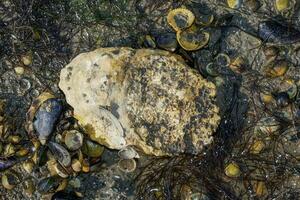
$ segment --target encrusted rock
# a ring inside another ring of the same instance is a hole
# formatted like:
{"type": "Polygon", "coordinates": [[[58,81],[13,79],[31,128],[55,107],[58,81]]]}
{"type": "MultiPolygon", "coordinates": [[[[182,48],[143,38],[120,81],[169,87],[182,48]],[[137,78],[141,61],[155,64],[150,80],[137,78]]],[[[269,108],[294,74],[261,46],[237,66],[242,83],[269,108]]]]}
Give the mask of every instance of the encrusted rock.
{"type": "Polygon", "coordinates": [[[182,153],[199,153],[205,145],[210,144],[212,140],[212,134],[216,129],[220,120],[218,113],[219,110],[215,103],[216,90],[214,84],[205,80],[194,70],[188,67],[180,56],[165,51],[144,49],[136,50],[129,48],[101,48],[92,52],[80,54],[75,58],[61,72],[59,85],[65,94],[67,101],[74,109],[74,114],[89,135],[91,139],[112,149],[121,149],[129,145],[135,146],[145,153],[159,156],[166,155],[176,155],[182,153]]]}

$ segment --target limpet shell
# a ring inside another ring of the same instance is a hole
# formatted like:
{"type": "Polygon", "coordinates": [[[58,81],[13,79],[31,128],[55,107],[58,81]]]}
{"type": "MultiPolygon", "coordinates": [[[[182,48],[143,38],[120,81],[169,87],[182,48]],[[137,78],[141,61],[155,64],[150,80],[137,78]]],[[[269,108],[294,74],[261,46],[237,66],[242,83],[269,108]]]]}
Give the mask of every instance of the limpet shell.
{"type": "Polygon", "coordinates": [[[192,27],[190,28],[182,31],[178,31],[176,35],[178,43],[179,43],[182,48],[188,51],[194,51],[199,49],[203,47],[208,44],[210,37],[210,36],[208,32],[200,32],[196,27],[192,27]]]}
{"type": "Polygon", "coordinates": [[[170,26],[176,31],[180,31],[185,29],[189,27],[194,23],[195,17],[193,13],[189,10],[184,8],[178,8],[173,10],[172,10],[168,13],[167,18],[167,20],[170,26]]]}

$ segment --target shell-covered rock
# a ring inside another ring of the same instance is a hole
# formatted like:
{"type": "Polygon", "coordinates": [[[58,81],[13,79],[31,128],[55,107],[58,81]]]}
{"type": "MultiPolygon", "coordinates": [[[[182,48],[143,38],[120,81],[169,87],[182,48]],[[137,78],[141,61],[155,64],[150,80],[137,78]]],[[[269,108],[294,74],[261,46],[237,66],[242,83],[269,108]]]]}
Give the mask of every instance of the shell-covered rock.
{"type": "Polygon", "coordinates": [[[129,145],[135,146],[147,154],[158,155],[174,155],[182,153],[199,153],[204,146],[212,142],[212,134],[216,129],[220,119],[215,101],[216,90],[214,84],[205,80],[194,70],[188,67],[180,56],[165,51],[144,49],[136,50],[129,48],[102,48],[88,53],[82,53],[72,60],[61,72],[59,85],[65,94],[67,102],[74,108],[74,114],[89,135],[91,139],[112,149],[121,149],[129,145]]]}

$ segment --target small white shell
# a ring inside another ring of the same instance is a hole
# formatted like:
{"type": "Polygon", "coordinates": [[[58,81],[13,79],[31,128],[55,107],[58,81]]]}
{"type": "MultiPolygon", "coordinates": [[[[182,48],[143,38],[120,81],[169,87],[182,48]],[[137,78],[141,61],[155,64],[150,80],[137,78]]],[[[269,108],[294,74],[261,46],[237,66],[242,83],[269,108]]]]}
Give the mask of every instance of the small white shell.
{"type": "Polygon", "coordinates": [[[122,159],[127,159],[140,158],[139,154],[136,151],[133,147],[129,146],[126,147],[122,149],[118,152],[118,156],[122,159]]]}

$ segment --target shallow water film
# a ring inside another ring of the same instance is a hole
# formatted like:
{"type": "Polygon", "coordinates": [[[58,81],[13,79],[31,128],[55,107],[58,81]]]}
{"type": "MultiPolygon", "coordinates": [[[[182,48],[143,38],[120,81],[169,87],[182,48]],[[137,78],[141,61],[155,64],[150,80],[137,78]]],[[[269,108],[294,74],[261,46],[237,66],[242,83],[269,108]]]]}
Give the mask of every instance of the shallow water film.
{"type": "Polygon", "coordinates": [[[93,199],[198,200],[220,200],[259,199],[300,200],[300,0],[103,0],[0,0],[0,200],[43,199],[93,199]]]}

